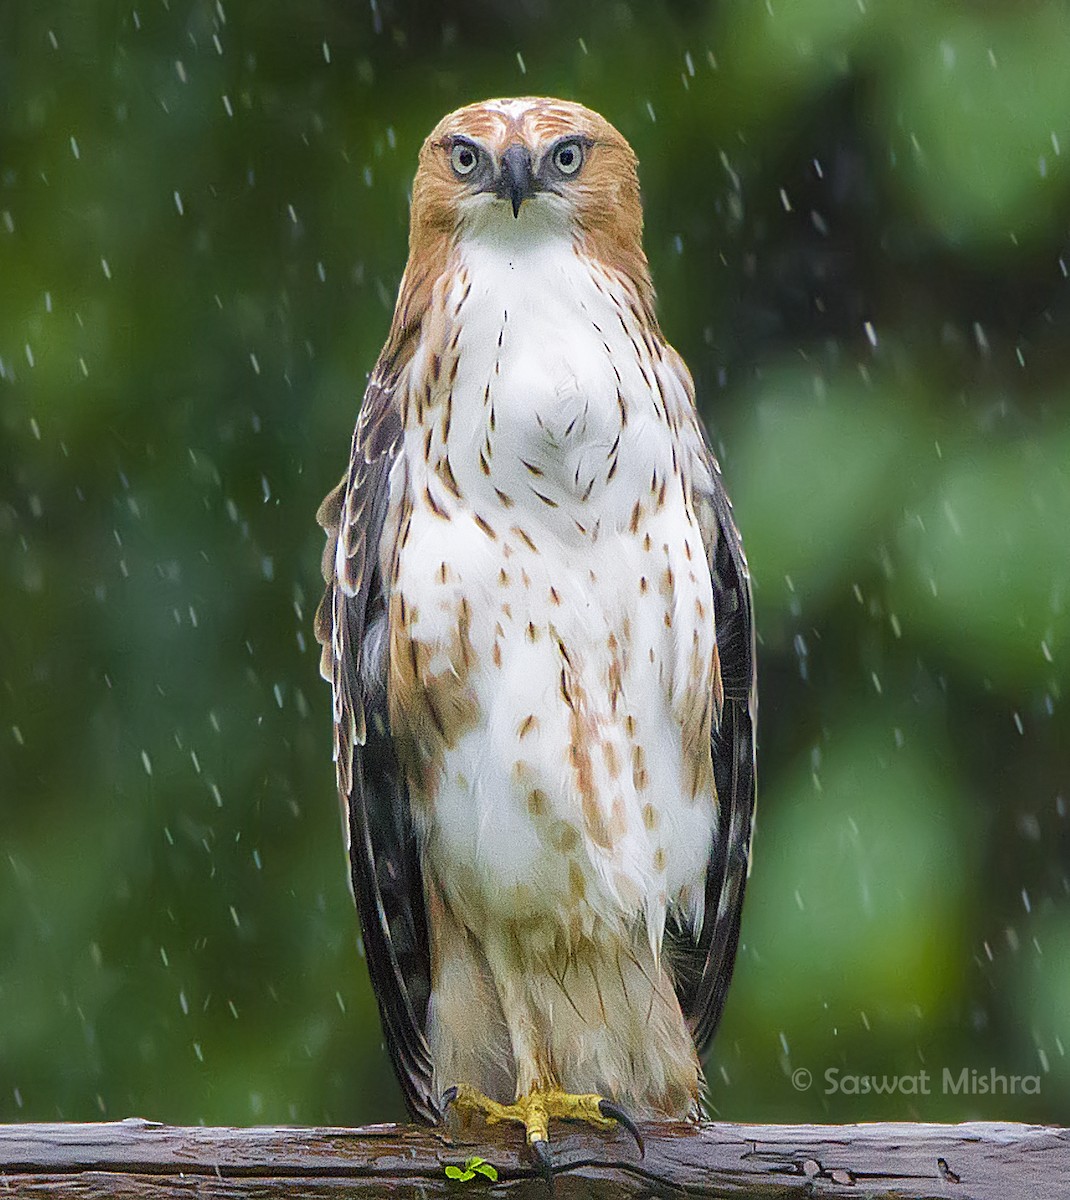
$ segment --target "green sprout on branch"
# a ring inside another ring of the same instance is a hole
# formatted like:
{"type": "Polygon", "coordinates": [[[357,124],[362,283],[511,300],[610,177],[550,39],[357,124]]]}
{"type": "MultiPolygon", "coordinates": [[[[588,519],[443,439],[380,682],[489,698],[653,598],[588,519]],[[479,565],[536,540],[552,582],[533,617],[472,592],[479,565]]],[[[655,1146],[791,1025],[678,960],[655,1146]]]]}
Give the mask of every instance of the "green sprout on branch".
{"type": "Polygon", "coordinates": [[[472,1156],[466,1159],[463,1168],[451,1165],[444,1166],[445,1173],[448,1178],[461,1182],[467,1182],[473,1179],[477,1173],[493,1182],[498,1180],[498,1173],[496,1169],[479,1156],[472,1156]]]}

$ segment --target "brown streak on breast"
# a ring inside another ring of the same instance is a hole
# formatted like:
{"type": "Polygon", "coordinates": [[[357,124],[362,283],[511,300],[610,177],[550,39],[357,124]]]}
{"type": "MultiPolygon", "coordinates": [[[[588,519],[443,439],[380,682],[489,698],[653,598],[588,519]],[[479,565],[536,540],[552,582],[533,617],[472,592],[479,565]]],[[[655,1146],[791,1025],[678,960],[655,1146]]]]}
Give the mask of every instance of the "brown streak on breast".
{"type": "Polygon", "coordinates": [[[620,772],[620,764],[616,749],[613,743],[607,741],[602,743],[602,750],[608,776],[612,780],[618,779],[620,772]]]}
{"type": "Polygon", "coordinates": [[[589,747],[597,741],[597,722],[589,715],[586,695],[576,671],[566,664],[561,670],[560,685],[562,698],[568,710],[569,734],[568,758],[575,786],[580,798],[585,830],[589,838],[604,849],[610,849],[619,834],[607,824],[598,801],[589,747]]]}
{"type": "Polygon", "coordinates": [[[444,519],[449,519],[447,512],[438,505],[432,494],[429,486],[425,485],[424,492],[424,497],[427,504],[431,511],[438,517],[444,519]]]}
{"type": "Polygon", "coordinates": [[[520,527],[515,525],[511,527],[511,532],[523,541],[532,552],[538,553],[538,549],[535,543],[525,531],[520,527]]]}
{"type": "Polygon", "coordinates": [[[471,612],[466,600],[460,603],[452,636],[445,649],[448,666],[438,673],[430,668],[438,648],[411,635],[416,612],[405,604],[402,595],[395,591],[390,600],[390,632],[388,694],[390,725],[401,764],[415,796],[426,803],[433,801],[442,769],[444,750],[452,748],[462,735],[477,724],[480,714],[479,704],[468,682],[477,660],[470,638],[471,612]]]}
{"type": "Polygon", "coordinates": [[[648,775],[645,763],[645,754],[643,746],[639,743],[635,743],[632,748],[632,770],[633,786],[637,792],[645,789],[647,785],[648,775]]]}
{"type": "Polygon", "coordinates": [[[473,513],[473,519],[477,525],[487,536],[493,540],[497,538],[496,532],[490,524],[481,516],[477,513],[473,513]]]}
{"type": "Polygon", "coordinates": [[[615,634],[610,632],[607,642],[610,657],[607,672],[607,687],[612,714],[616,716],[619,701],[622,694],[623,682],[622,658],[619,644],[615,634]]]}
{"type": "Polygon", "coordinates": [[[456,499],[461,499],[461,494],[449,461],[448,454],[445,454],[437,463],[435,469],[436,473],[442,481],[445,487],[453,494],[456,499]]]}
{"type": "Polygon", "coordinates": [[[441,437],[443,444],[447,444],[448,442],[452,419],[453,397],[452,386],[450,390],[447,394],[442,420],[441,431],[441,437]]]}

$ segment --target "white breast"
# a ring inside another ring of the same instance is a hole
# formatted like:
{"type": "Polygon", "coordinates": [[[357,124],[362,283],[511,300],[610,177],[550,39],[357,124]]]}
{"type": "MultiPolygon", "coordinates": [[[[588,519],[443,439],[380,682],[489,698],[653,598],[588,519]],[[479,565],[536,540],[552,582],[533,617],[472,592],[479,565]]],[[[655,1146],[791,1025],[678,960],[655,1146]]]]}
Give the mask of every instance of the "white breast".
{"type": "MultiPolygon", "coordinates": [[[[497,919],[531,917],[534,906],[556,913],[562,923],[629,922],[642,913],[659,945],[666,905],[677,899],[698,907],[712,833],[714,801],[709,788],[694,796],[681,739],[681,704],[708,687],[713,644],[712,591],[699,535],[674,468],[674,432],[664,415],[665,395],[680,405],[680,382],[647,352],[624,293],[618,292],[549,223],[542,238],[509,228],[466,242],[455,296],[457,361],[444,446],[457,491],[443,486],[420,425],[405,435],[414,509],[397,585],[418,615],[413,636],[435,649],[434,671],[449,668],[460,600],[469,604],[475,665],[469,681],[484,718],[447,750],[428,833],[428,852],[458,889],[452,901],[475,923],[491,907],[497,919]]],[[[439,437],[442,410],[428,417],[439,437]]]]}

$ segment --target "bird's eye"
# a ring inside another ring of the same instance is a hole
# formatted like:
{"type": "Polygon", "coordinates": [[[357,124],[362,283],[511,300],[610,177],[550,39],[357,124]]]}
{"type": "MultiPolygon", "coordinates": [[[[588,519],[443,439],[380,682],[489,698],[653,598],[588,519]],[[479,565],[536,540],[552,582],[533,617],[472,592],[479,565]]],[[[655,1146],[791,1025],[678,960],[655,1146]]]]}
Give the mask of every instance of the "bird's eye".
{"type": "Polygon", "coordinates": [[[583,150],[579,141],[568,141],[561,144],[553,151],[553,162],[558,171],[567,176],[576,174],[583,162],[583,150]]]}
{"type": "Polygon", "coordinates": [[[480,155],[477,148],[466,142],[459,142],[451,149],[450,160],[451,166],[456,175],[462,178],[471,175],[478,165],[480,155]]]}

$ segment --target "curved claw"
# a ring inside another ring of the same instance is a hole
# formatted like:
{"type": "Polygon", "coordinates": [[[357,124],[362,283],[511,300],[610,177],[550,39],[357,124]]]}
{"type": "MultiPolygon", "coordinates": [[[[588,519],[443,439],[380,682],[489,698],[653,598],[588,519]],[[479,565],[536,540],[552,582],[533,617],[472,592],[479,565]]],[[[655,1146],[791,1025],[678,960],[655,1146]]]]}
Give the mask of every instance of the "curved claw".
{"type": "Polygon", "coordinates": [[[638,1127],[630,1115],[618,1106],[610,1101],[603,1099],[599,1102],[598,1108],[602,1116],[615,1120],[631,1134],[636,1142],[641,1158],[645,1158],[645,1147],[643,1139],[638,1127]]]}
{"type": "Polygon", "coordinates": [[[458,1086],[451,1086],[442,1093],[441,1100],[441,1105],[443,1113],[456,1101],[458,1094],[458,1086]]]}
{"type": "Polygon", "coordinates": [[[537,1168],[552,1190],[553,1186],[553,1176],[552,1155],[549,1144],[545,1139],[539,1138],[529,1143],[536,1161],[537,1168]]]}

